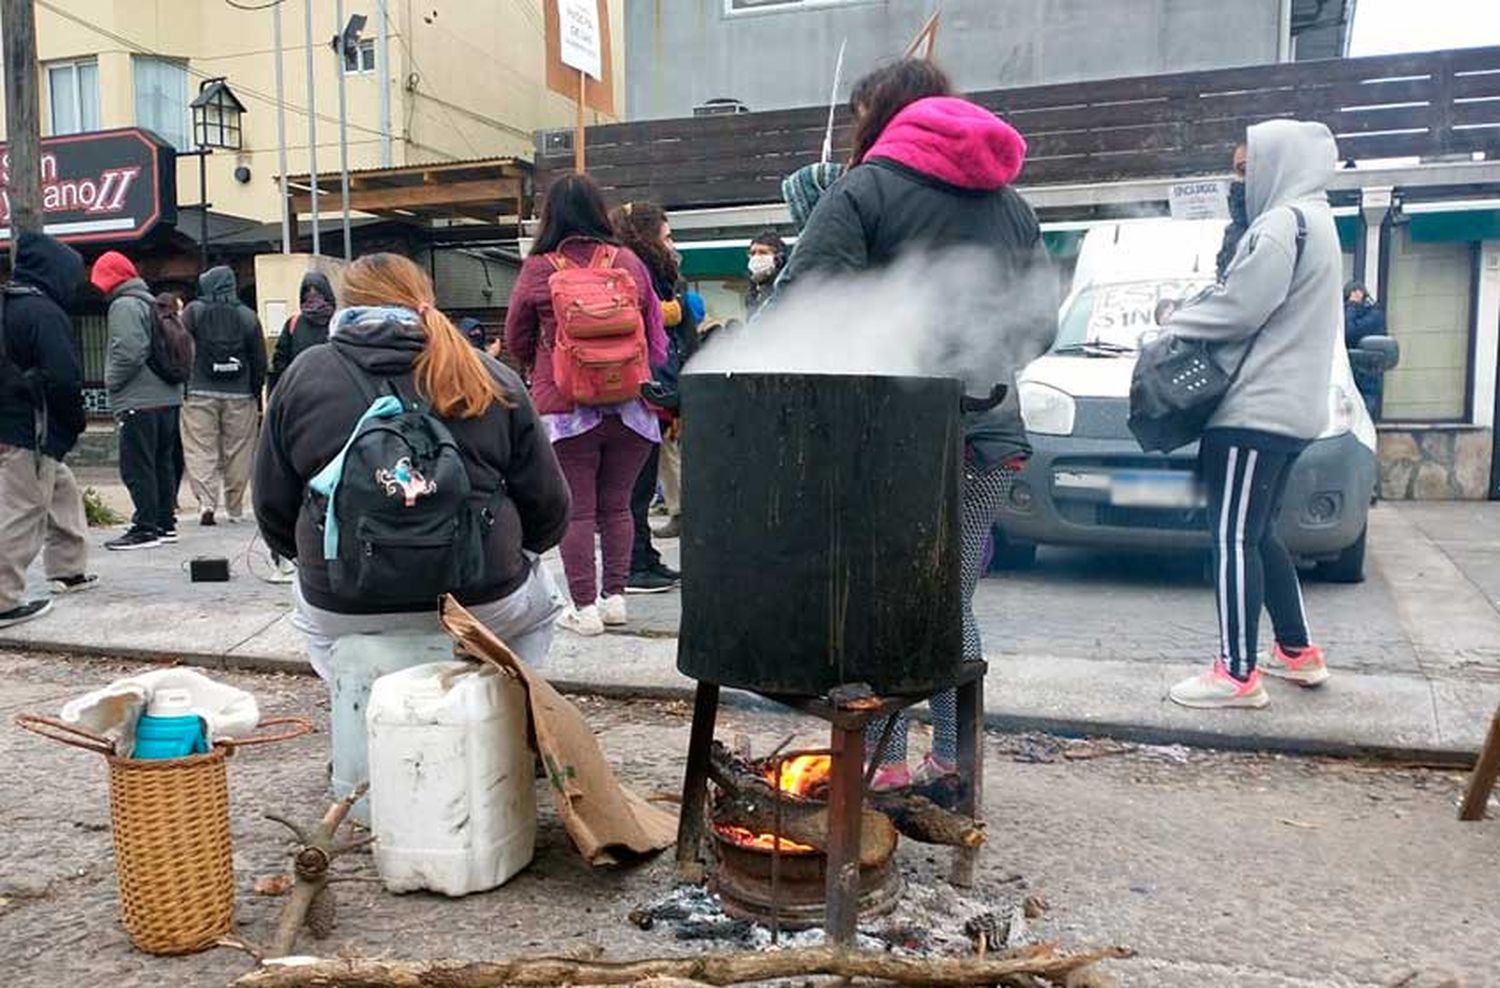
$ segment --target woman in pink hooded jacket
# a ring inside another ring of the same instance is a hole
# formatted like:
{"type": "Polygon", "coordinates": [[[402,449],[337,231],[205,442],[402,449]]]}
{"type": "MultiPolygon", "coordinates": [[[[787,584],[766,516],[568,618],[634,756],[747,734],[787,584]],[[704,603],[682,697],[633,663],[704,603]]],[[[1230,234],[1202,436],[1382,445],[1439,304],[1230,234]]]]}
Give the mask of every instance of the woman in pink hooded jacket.
{"type": "MultiPolygon", "coordinates": [[[[929,60],[905,59],[877,70],[857,82],[850,99],[855,121],[849,172],[820,197],[776,286],[777,298],[811,288],[815,280],[883,268],[910,253],[927,253],[940,266],[946,255],[983,258],[967,282],[974,299],[950,298],[954,312],[995,311],[994,323],[984,322],[981,332],[1008,337],[1000,347],[954,332],[959,344],[931,373],[962,377],[991,374],[986,383],[1004,379],[1049,348],[1056,334],[1057,282],[1032,209],[1010,186],[1021,171],[1027,147],[1021,134],[989,110],[955,96],[947,76],[929,60]],[[1005,368],[982,367],[997,349],[1011,356],[1005,368]]],[[[1010,399],[991,411],[965,416],[965,477],[961,528],[964,660],[982,661],[983,651],[971,604],[982,566],[985,543],[1001,502],[1030,451],[1013,389],[1010,399]]],[[[934,744],[917,775],[923,779],[956,771],[956,694],[951,688],[932,697],[934,744]]],[[[893,731],[874,780],[876,787],[900,786],[912,780],[906,761],[905,724],[893,731]]],[[[869,731],[869,744],[876,744],[885,724],[876,721],[869,731]]]]}

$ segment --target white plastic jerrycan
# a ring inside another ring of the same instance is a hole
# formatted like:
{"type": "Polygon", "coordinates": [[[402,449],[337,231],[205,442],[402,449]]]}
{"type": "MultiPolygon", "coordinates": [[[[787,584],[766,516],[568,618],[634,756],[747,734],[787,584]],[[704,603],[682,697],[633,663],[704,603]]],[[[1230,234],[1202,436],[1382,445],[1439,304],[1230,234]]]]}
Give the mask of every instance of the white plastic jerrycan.
{"type": "MultiPolygon", "coordinates": [[[[367,708],[372,685],[380,677],[402,669],[453,658],[453,640],[441,632],[404,631],[342,636],[334,641],[331,653],[331,673],[329,683],[331,699],[332,779],[335,798],[342,798],[370,777],[367,762],[368,746],[366,732],[367,708]]],[[[363,826],[371,824],[368,797],[359,800],[352,809],[348,819],[363,826]]]]}
{"type": "Polygon", "coordinates": [[[426,890],[457,897],[501,885],[533,860],[536,830],[534,758],[528,744],[524,688],[511,676],[488,664],[448,661],[413,667],[383,676],[371,688],[368,710],[370,798],[375,861],[385,887],[393,893],[426,890]]]}

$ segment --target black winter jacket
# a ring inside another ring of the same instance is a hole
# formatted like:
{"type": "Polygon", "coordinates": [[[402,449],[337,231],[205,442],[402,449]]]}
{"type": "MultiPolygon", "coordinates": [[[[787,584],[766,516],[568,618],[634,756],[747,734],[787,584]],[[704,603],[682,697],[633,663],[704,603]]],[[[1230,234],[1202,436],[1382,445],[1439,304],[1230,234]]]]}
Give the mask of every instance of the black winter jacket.
{"type": "MultiPolygon", "coordinates": [[[[421,330],[389,320],[377,327],[346,326],[327,344],[305,351],[283,375],[266,412],[255,461],[252,489],[255,514],[266,544],[278,555],[297,560],[301,594],[313,606],[340,613],[382,613],[432,610],[436,602],[422,599],[405,605],[377,607],[332,593],[318,520],[305,499],[307,482],[339,453],[367,406],[334,348],[374,376],[395,378],[403,394],[417,393],[411,366],[426,342],[421,330]]],[[[558,544],[568,524],[571,496],[546,432],[518,375],[491,357],[478,354],[514,407],[493,406],[481,418],[445,420],[460,450],[474,491],[488,496],[504,480],[507,496],[496,506],[485,546],[485,579],[482,587],[457,595],[464,605],[487,603],[507,596],[525,583],[530,567],[523,550],[541,554],[558,544]]]]}
{"type": "MultiPolygon", "coordinates": [[[[1035,215],[1023,198],[1008,186],[985,190],[960,188],[892,160],[873,158],[853,169],[821,197],[778,280],[776,296],[797,291],[799,281],[886,267],[907,251],[976,247],[993,250],[997,284],[1017,286],[1005,314],[997,313],[996,332],[1023,328],[1019,357],[1002,375],[1009,376],[1046,350],[1057,335],[1057,284],[1035,215]]],[[[988,382],[1011,385],[1011,395],[996,409],[964,416],[966,453],[982,471],[1030,452],[1012,380],[999,379],[988,382]]],[[[966,377],[964,354],[955,354],[960,366],[931,368],[932,373],[966,377]]]]}
{"type": "MultiPolygon", "coordinates": [[[[330,311],[326,315],[315,318],[300,311],[285,322],[275,345],[267,378],[267,389],[274,392],[279,380],[299,354],[313,347],[327,342],[330,311]]],[[[316,289],[331,306],[335,303],[335,296],[328,278],[320,272],[310,271],[304,275],[299,290],[299,306],[306,301],[310,289],[316,289]]]]}
{"type": "Polygon", "coordinates": [[[22,233],[16,243],[12,284],[5,289],[3,334],[6,350],[16,372],[0,379],[0,444],[37,449],[37,397],[43,398],[46,410],[42,453],[59,461],[71,450],[85,426],[81,368],[66,307],[71,304],[85,268],[78,252],[47,235],[22,233]]]}
{"type": "Polygon", "coordinates": [[[239,301],[235,276],[228,266],[215,266],[199,277],[200,296],[188,304],[183,314],[184,325],[194,339],[195,347],[194,365],[187,389],[189,395],[224,397],[252,396],[260,400],[266,376],[266,355],[264,334],[254,311],[239,301]],[[232,377],[217,377],[210,370],[215,358],[211,347],[206,345],[208,334],[214,332],[219,321],[223,321],[225,335],[238,335],[237,358],[242,368],[232,377]]]}

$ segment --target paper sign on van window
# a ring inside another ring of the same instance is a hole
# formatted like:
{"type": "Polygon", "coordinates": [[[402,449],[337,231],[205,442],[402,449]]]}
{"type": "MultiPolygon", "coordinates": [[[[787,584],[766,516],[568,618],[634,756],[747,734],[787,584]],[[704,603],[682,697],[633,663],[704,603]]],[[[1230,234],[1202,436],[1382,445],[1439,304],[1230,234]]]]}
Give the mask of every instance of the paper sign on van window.
{"type": "Polygon", "coordinates": [[[1169,191],[1170,213],[1173,220],[1228,219],[1227,182],[1222,180],[1197,180],[1172,183],[1169,191]]]}
{"type": "Polygon", "coordinates": [[[1088,341],[1109,343],[1135,347],[1142,333],[1157,328],[1154,311],[1161,300],[1185,301],[1203,289],[1207,283],[1201,279],[1169,279],[1099,286],[1092,290],[1093,298],[1085,337],[1088,341]]]}

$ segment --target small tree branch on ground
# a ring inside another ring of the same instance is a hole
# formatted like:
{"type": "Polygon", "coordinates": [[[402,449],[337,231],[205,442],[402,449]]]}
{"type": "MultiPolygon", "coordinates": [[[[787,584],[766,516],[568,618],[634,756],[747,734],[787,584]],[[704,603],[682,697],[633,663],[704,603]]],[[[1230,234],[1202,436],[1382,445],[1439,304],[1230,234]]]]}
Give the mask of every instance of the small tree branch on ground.
{"type": "Polygon", "coordinates": [[[737,952],[709,955],[616,962],[552,958],[523,958],[498,962],[402,962],[353,959],[270,962],[235,981],[232,988],[415,988],[429,986],[448,988],[497,988],[501,986],[630,985],[661,977],[718,986],[818,975],[881,980],[911,986],[992,985],[1030,974],[1061,985],[1072,972],[1106,959],[1130,957],[1128,948],[1112,947],[1072,954],[1060,953],[1054,945],[1037,945],[1011,955],[988,958],[912,958],[865,951],[847,951],[832,947],[763,952],[737,952]]]}
{"type": "Polygon", "coordinates": [[[310,832],[276,814],[265,815],[291,830],[302,846],[294,854],[294,885],[281,914],[275,935],[265,954],[270,958],[286,957],[293,952],[299,930],[306,924],[318,939],[330,933],[334,915],[333,892],[328,886],[335,877],[328,872],[332,862],[343,853],[365,844],[368,840],[340,844],[334,841],[337,832],[353,806],[369,788],[365,782],[347,796],[331,805],[310,832]]]}

